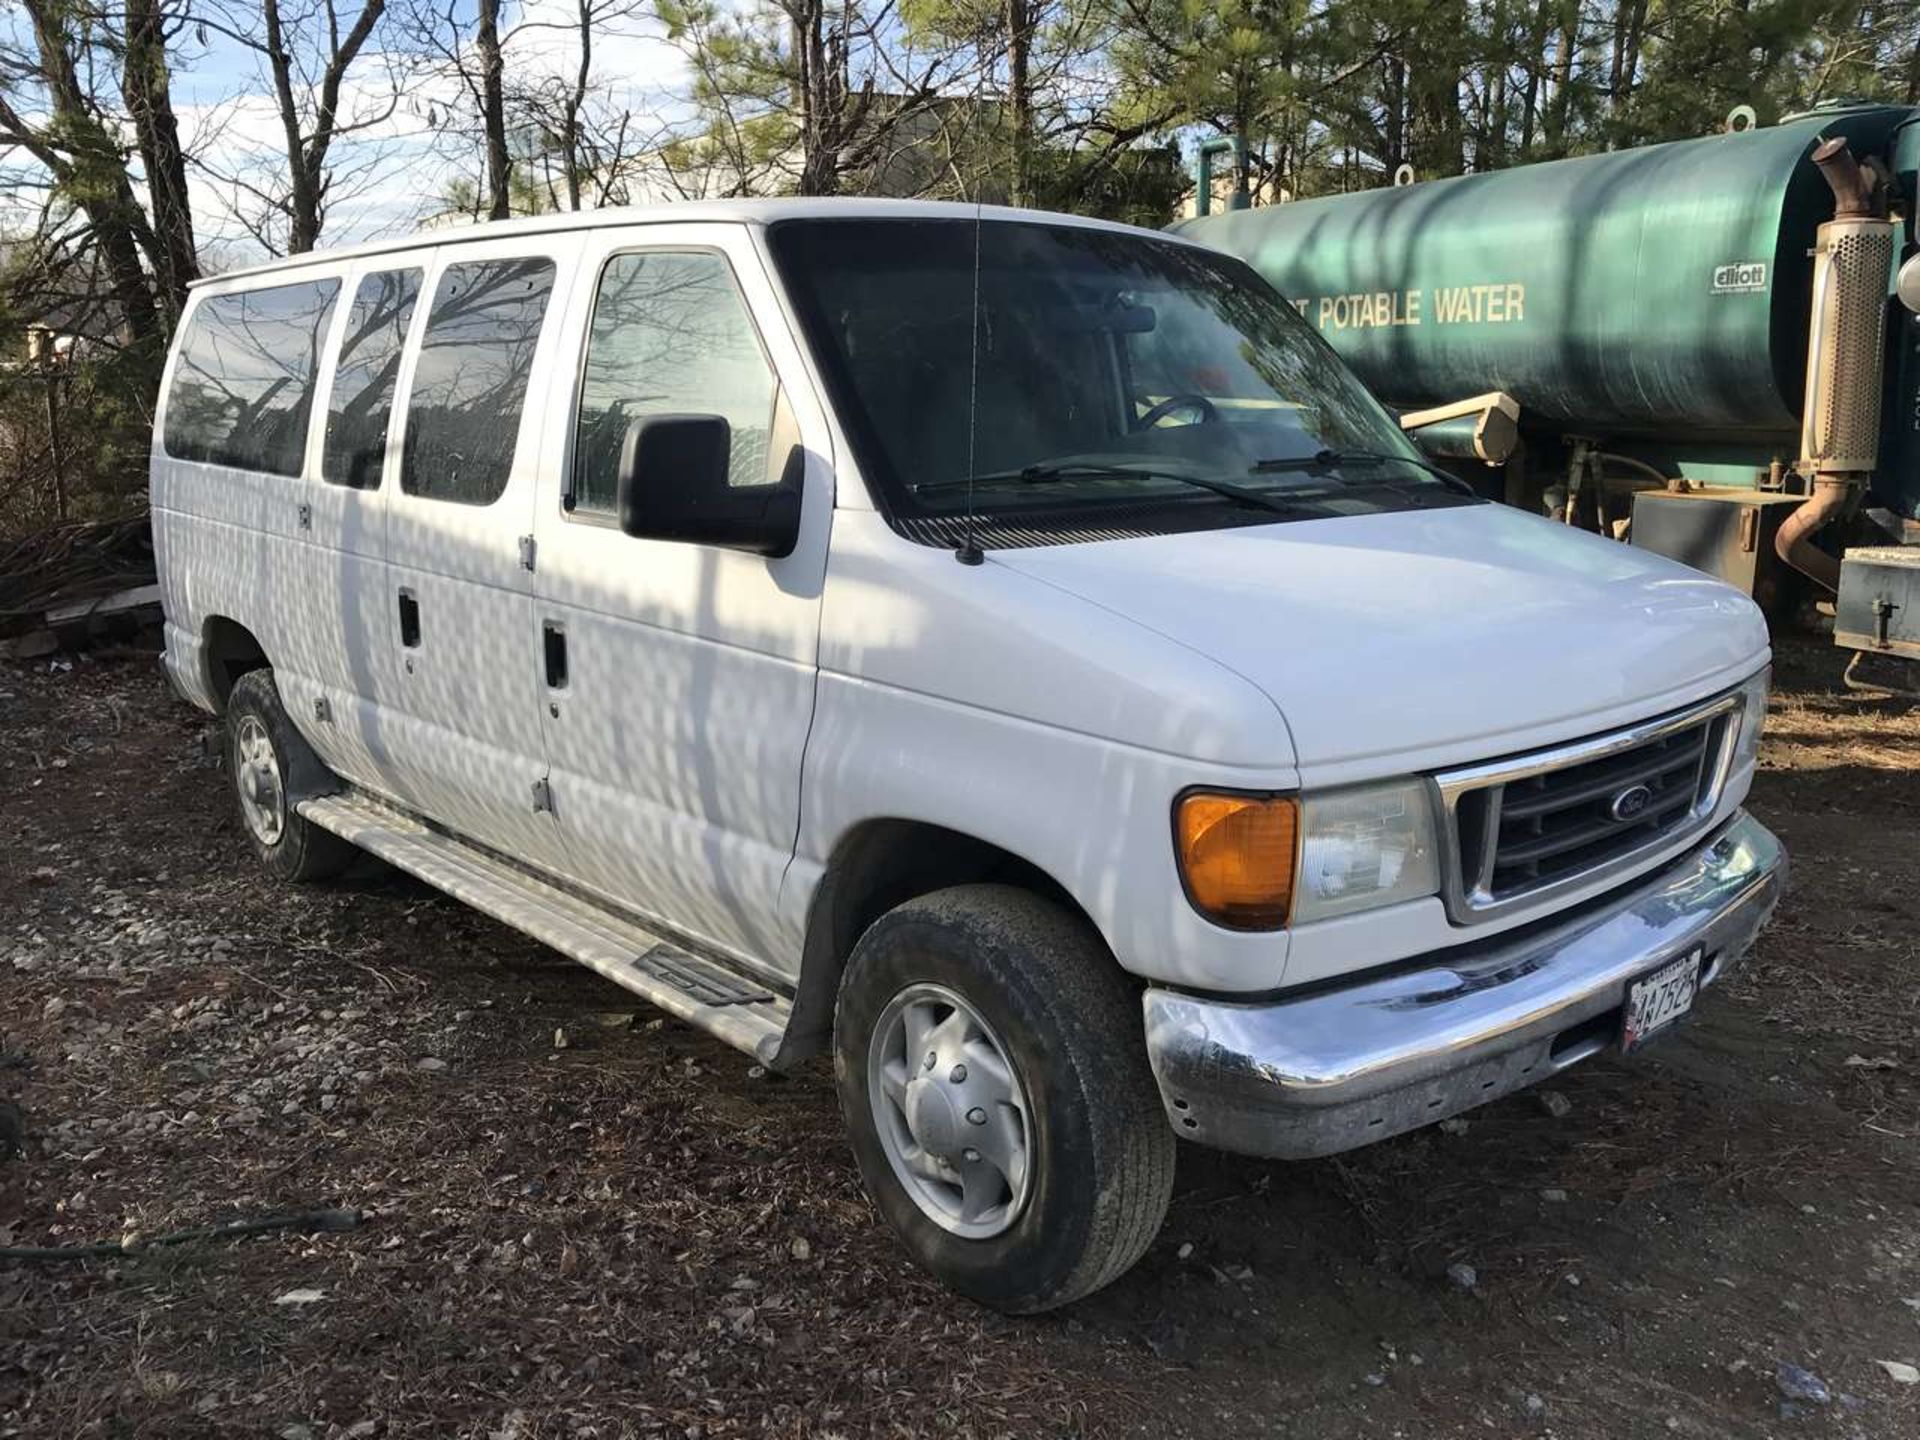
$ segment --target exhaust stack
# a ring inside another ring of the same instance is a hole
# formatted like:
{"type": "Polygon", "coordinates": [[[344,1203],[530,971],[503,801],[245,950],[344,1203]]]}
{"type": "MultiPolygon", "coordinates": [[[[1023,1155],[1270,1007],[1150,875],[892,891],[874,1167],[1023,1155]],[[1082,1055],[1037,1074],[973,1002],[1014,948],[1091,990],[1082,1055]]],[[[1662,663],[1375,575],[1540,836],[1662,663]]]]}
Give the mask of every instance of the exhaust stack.
{"type": "Polygon", "coordinates": [[[1852,156],[1843,137],[1822,141],[1811,157],[1835,195],[1835,218],[1819,226],[1814,253],[1814,275],[1799,470],[1811,483],[1811,498],[1783,523],[1776,537],[1776,552],[1787,563],[1832,591],[1838,591],[1839,563],[1812,543],[1812,536],[1854,507],[1876,464],[1879,438],[1887,277],[1891,269],[1895,226],[1887,215],[1885,175],[1875,166],[1862,167],[1852,156]]]}

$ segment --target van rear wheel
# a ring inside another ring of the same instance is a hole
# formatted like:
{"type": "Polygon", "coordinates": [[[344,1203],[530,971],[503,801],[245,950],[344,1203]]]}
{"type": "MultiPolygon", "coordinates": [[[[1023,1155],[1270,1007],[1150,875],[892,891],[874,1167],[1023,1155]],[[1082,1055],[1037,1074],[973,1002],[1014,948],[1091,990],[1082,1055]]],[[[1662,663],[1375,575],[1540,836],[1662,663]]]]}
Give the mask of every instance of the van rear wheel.
{"type": "Polygon", "coordinates": [[[243,674],[233,687],[227,706],[227,762],[245,833],[257,857],[269,871],[287,881],[308,882],[328,879],[342,872],[358,853],[349,842],[302,818],[296,808],[302,781],[318,763],[285,714],[270,670],[258,669],[243,674]]]}
{"type": "Polygon", "coordinates": [[[1036,1313],[1078,1300],[1118,1278],[1147,1250],[1164,1217],[1171,1191],[1175,1147],[1145,1055],[1138,998],[1086,922],[1061,906],[1017,887],[981,884],[956,887],[908,902],[883,916],[860,938],[842,979],[835,1025],[836,1076],[841,1104],[868,1193],[917,1261],[951,1288],[1008,1313],[1036,1313]]]}

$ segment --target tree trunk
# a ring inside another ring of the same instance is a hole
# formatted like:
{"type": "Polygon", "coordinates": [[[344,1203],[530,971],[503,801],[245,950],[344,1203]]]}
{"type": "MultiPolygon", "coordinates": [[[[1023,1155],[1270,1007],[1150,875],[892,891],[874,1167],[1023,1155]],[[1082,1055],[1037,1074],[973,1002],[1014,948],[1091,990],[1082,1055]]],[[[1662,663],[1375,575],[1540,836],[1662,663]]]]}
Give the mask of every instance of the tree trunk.
{"type": "Polygon", "coordinates": [[[1545,47],[1551,19],[1557,0],[1538,0],[1528,37],[1527,54],[1528,60],[1527,79],[1524,91],[1520,153],[1523,159],[1532,148],[1539,119],[1539,102],[1542,76],[1541,69],[1545,62],[1545,47]]]}
{"type": "Polygon", "coordinates": [[[1608,78],[1608,106],[1610,119],[1617,110],[1623,81],[1623,68],[1626,37],[1632,0],[1616,0],[1611,28],[1611,53],[1608,78]]]}
{"type": "Polygon", "coordinates": [[[1436,56],[1430,66],[1422,66],[1414,71],[1415,108],[1414,117],[1420,138],[1415,147],[1415,164],[1420,178],[1456,175],[1464,170],[1463,130],[1458,95],[1460,78],[1458,69],[1444,58],[1436,56]]]}
{"type": "Polygon", "coordinates": [[[328,155],[338,127],[338,108],[343,79],[384,12],[386,0],[367,0],[344,38],[331,31],[328,57],[313,104],[311,133],[304,133],[299,91],[303,82],[296,71],[290,41],[277,0],[262,0],[263,44],[279,112],[289,170],[289,188],[286,208],[289,225],[288,254],[308,253],[317,245],[324,221],[329,178],[328,155]]]}
{"type": "Polygon", "coordinates": [[[1008,61],[1008,96],[1012,134],[1012,154],[1011,203],[1018,206],[1032,204],[1033,96],[1030,70],[1032,46],[1037,18],[1032,0],[1005,0],[1004,16],[1008,61]]]}
{"type": "Polygon", "coordinates": [[[1567,131],[1570,116],[1575,52],[1578,48],[1580,11],[1579,0],[1562,0],[1552,75],[1553,90],[1547,115],[1545,137],[1549,153],[1556,157],[1566,154],[1567,131]]]}
{"type": "Polygon", "coordinates": [[[792,23],[794,83],[800,118],[802,159],[797,191],[802,196],[825,196],[835,194],[839,187],[835,106],[836,94],[826,32],[823,0],[789,0],[785,7],[792,23]]]}
{"type": "Polygon", "coordinates": [[[1512,116],[1510,72],[1511,49],[1514,13],[1511,0],[1498,0],[1495,10],[1496,37],[1489,63],[1489,115],[1487,127],[1485,163],[1480,168],[1493,169],[1505,165],[1509,151],[1509,132],[1512,116]]]}
{"type": "Polygon", "coordinates": [[[321,201],[313,183],[313,170],[307,163],[307,147],[301,132],[300,116],[294,86],[293,69],[278,0],[263,0],[262,11],[264,49],[275,94],[289,171],[289,189],[286,207],[289,226],[287,249],[289,254],[306,253],[316,244],[321,224],[321,201]]]}
{"type": "Polygon", "coordinates": [[[147,182],[155,243],[148,258],[158,281],[159,297],[169,327],[178,320],[187,299],[188,285],[198,277],[197,254],[183,153],[171,97],[160,0],[127,0],[122,92],[134,128],[147,182]]]}
{"type": "Polygon", "coordinates": [[[1385,163],[1390,178],[1407,159],[1407,146],[1405,113],[1406,67],[1404,60],[1395,54],[1385,59],[1386,77],[1384,102],[1385,140],[1385,163]]]}
{"type": "Polygon", "coordinates": [[[33,27],[53,125],[66,155],[49,150],[44,158],[56,161],[56,182],[86,214],[117,305],[130,337],[140,342],[162,334],[161,323],[140,257],[151,232],[136,199],[119,144],[90,109],[81,84],[65,18],[66,10],[54,0],[23,0],[33,27]]]}
{"type": "Polygon", "coordinates": [[[583,174],[585,163],[582,148],[580,117],[589,85],[592,60],[592,38],[594,25],[593,0],[578,0],[577,8],[580,54],[574,85],[568,94],[563,113],[560,135],[568,209],[578,212],[582,207],[583,174]]]}
{"type": "MultiPolygon", "coordinates": [[[[1295,20],[1292,0],[1282,0],[1271,15],[1278,39],[1277,69],[1286,77],[1285,102],[1278,117],[1270,122],[1276,147],[1271,164],[1260,164],[1260,188],[1264,190],[1266,204],[1278,202],[1285,193],[1299,193],[1300,187],[1296,173],[1306,153],[1305,143],[1296,144],[1302,109],[1297,103],[1294,85],[1299,69],[1298,25],[1295,20]]],[[[1265,160],[1266,137],[1262,136],[1258,154],[1261,161],[1265,160]]],[[[1249,145],[1249,157],[1255,156],[1254,146],[1249,145]]]]}
{"type": "Polygon", "coordinates": [[[1645,39],[1649,8],[1648,0],[1633,0],[1633,23],[1629,31],[1623,66],[1623,87],[1621,97],[1621,118],[1623,122],[1631,111],[1638,80],[1638,73],[1645,39]]]}
{"type": "Polygon", "coordinates": [[[60,376],[56,358],[49,356],[55,363],[44,376],[49,455],[56,521],[63,523],[69,519],[69,507],[64,440],[61,424],[59,397],[60,376]]]}
{"type": "Polygon", "coordinates": [[[1619,133],[1634,86],[1639,60],[1641,37],[1646,15],[1646,0],[1619,0],[1614,19],[1612,50],[1608,89],[1609,149],[1619,143],[1619,133]]]}
{"type": "Polygon", "coordinates": [[[1422,178],[1460,174],[1464,169],[1463,121],[1460,96],[1462,74],[1460,57],[1469,22],[1464,0],[1450,0],[1410,36],[1421,58],[1410,69],[1411,110],[1417,139],[1411,147],[1414,163],[1422,178]]]}
{"type": "Polygon", "coordinates": [[[511,161],[507,147],[503,80],[503,66],[498,27],[500,0],[478,0],[476,42],[481,68],[481,112],[486,160],[488,209],[488,219],[503,220],[511,216],[510,172],[511,161]]]}
{"type": "Polygon", "coordinates": [[[1246,70],[1243,66],[1236,77],[1235,101],[1232,135],[1238,137],[1242,143],[1233,155],[1233,187],[1231,204],[1236,208],[1247,208],[1251,203],[1249,172],[1254,141],[1251,134],[1255,122],[1251,91],[1246,70]]]}
{"type": "Polygon", "coordinates": [[[1508,133],[1511,120],[1508,76],[1503,65],[1493,76],[1481,152],[1476,158],[1476,169],[1487,170],[1500,168],[1506,163],[1508,151],[1508,133]]]}

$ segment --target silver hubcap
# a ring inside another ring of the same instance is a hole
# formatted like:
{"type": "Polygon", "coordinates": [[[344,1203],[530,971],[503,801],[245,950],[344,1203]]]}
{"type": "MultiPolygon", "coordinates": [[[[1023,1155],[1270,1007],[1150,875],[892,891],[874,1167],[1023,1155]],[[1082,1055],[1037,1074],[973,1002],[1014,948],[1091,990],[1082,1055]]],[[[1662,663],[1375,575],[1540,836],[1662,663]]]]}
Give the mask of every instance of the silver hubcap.
{"type": "Polygon", "coordinates": [[[972,1240],[1002,1234],[1018,1220],[1030,1189],[1031,1112],[1024,1087],[1008,1053],[984,1018],[960,995],[939,985],[921,984],[904,989],[886,1006],[873,1033],[869,1056],[869,1097],[877,1132],[897,1177],[925,1214],[949,1232],[972,1240]]]}
{"type": "Polygon", "coordinates": [[[270,738],[262,722],[254,715],[246,715],[238,722],[234,748],[235,782],[243,816],[251,832],[262,844],[270,846],[278,843],[285,825],[285,794],[277,758],[270,738]]]}

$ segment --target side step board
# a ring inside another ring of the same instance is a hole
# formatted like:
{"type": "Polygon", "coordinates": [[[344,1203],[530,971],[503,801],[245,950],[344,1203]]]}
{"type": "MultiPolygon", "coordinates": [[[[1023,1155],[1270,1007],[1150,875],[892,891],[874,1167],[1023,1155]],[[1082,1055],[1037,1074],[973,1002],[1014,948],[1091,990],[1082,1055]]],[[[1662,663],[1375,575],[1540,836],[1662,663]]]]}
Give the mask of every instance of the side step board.
{"type": "Polygon", "coordinates": [[[370,797],[350,791],[299,801],[300,815],[492,917],[556,949],[671,1014],[710,1033],[767,1064],[777,1051],[792,1011],[791,1001],[752,977],[675,945],[642,925],[538,879],[484,851],[435,830],[370,797]]]}

